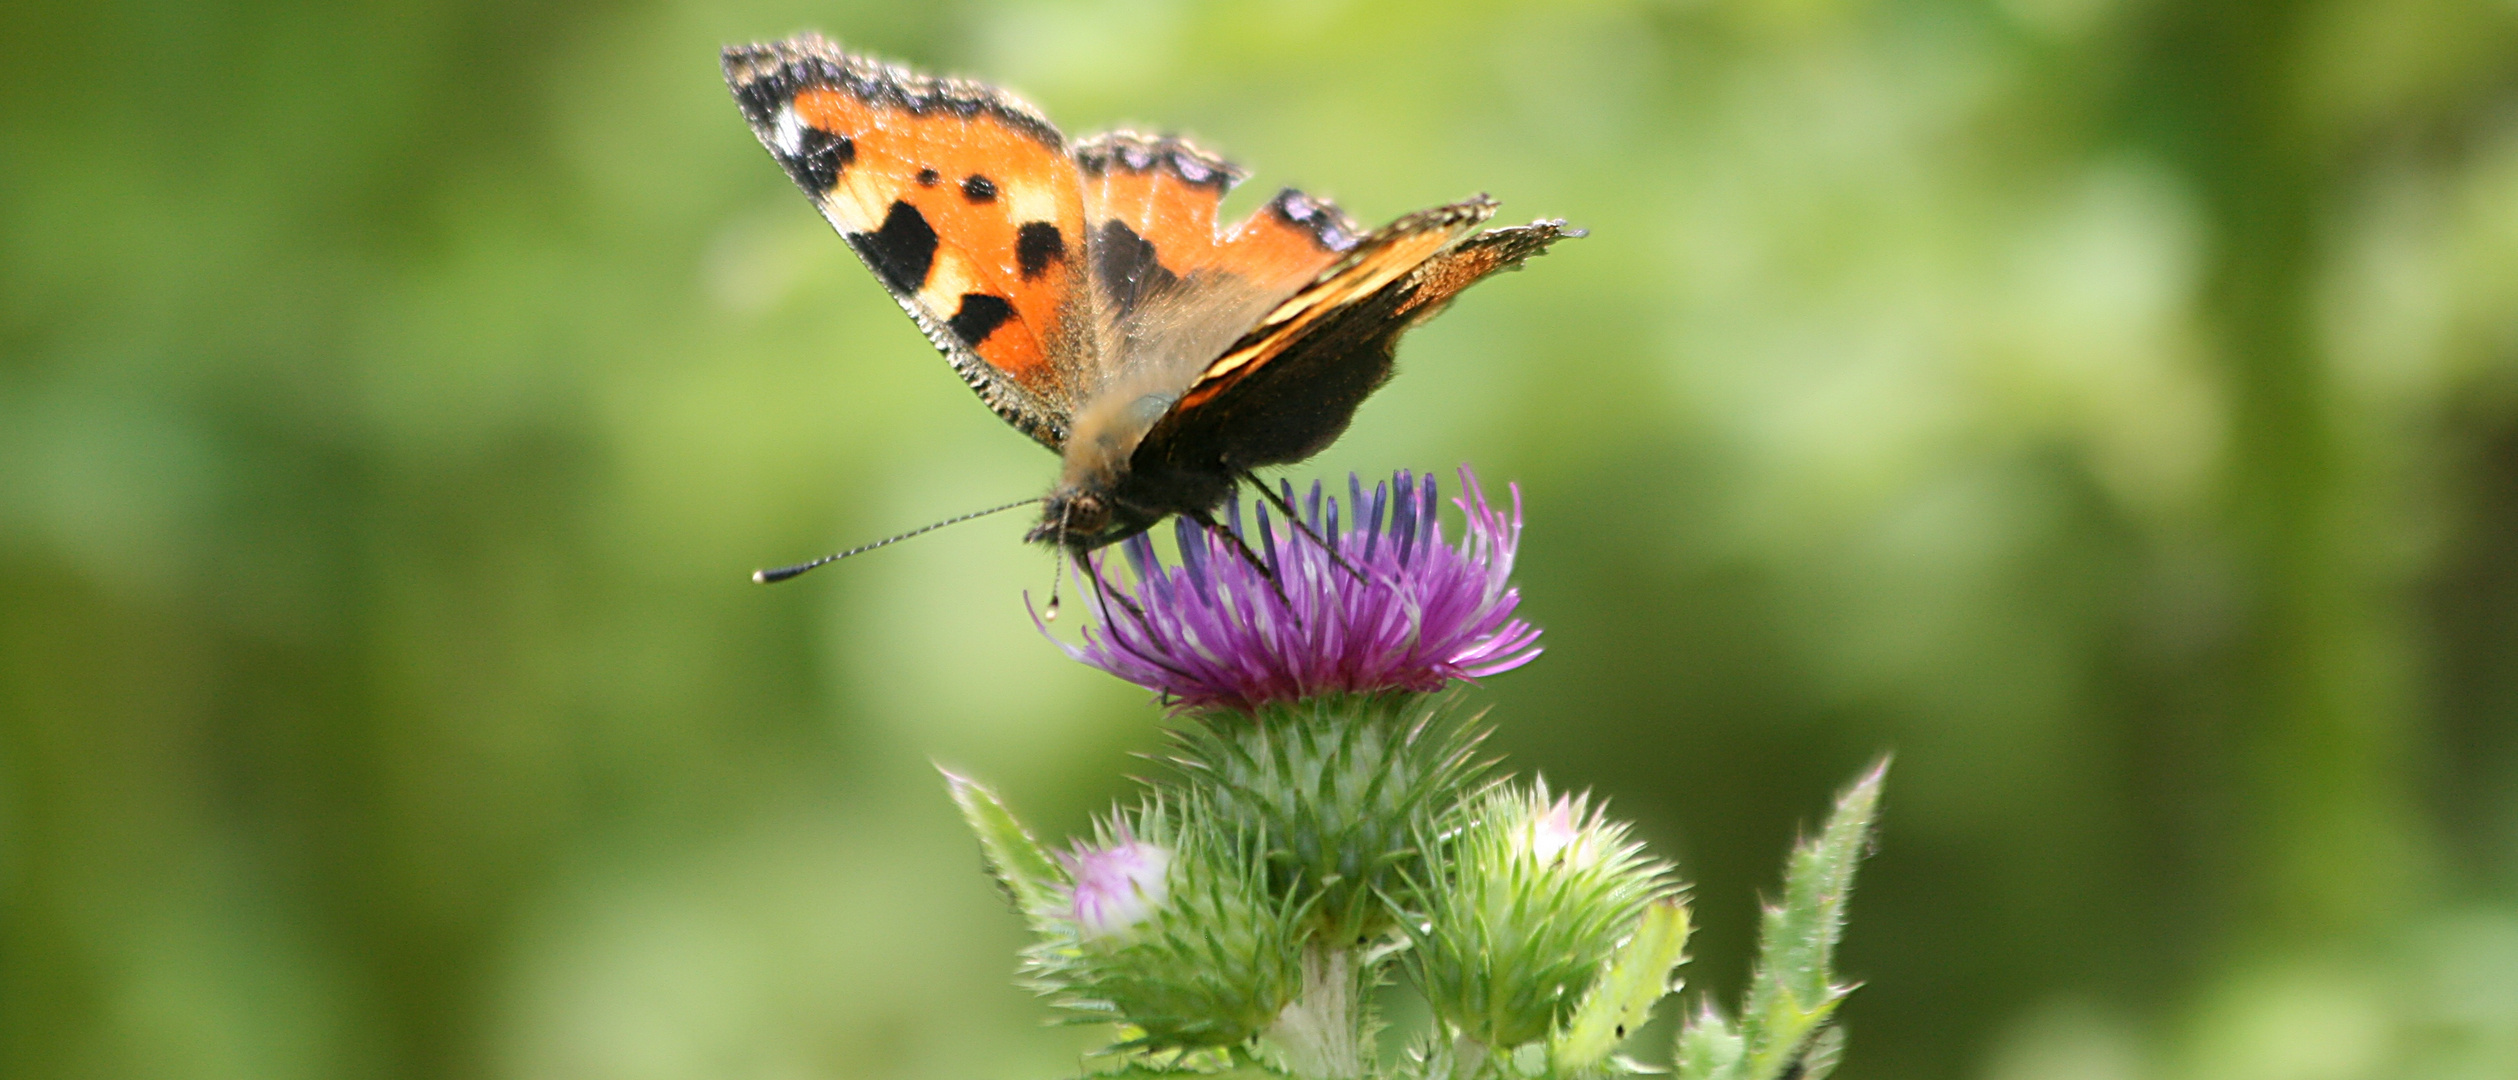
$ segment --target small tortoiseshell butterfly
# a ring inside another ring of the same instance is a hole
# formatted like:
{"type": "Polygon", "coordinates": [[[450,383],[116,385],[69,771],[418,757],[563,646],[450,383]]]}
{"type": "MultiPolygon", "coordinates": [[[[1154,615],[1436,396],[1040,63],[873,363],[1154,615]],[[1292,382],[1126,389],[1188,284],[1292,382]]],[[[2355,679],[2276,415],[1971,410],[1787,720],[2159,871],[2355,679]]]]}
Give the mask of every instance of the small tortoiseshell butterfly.
{"type": "Polygon", "coordinates": [[[1033,107],[988,84],[917,74],[806,34],[780,43],[726,48],[722,67],[736,101],[761,142],[984,401],[1003,419],[1063,457],[1064,471],[1027,539],[1081,553],[1138,534],[1172,513],[1213,525],[1211,513],[1253,469],[1305,460],[1343,433],[1363,399],[1389,378],[1396,339],[1471,284],[1579,233],[1554,220],[1473,234],[1497,205],[1485,196],[1412,213],[1365,233],[1332,204],[1287,188],[1243,222],[1218,232],[1217,206],[1245,171],[1181,139],[1115,131],[1071,142],[1033,107]]]}

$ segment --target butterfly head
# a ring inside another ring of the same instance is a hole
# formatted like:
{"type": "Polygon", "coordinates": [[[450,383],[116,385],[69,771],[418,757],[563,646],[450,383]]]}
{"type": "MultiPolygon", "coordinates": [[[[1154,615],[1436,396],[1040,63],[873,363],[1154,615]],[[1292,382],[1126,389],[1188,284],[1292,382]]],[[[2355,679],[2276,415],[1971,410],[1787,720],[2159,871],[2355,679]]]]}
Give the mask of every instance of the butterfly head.
{"type": "Polygon", "coordinates": [[[1042,520],[1026,535],[1026,541],[1058,546],[1078,556],[1146,531],[1165,515],[1161,512],[1149,512],[1114,498],[1107,488],[1061,485],[1044,498],[1042,520]]]}

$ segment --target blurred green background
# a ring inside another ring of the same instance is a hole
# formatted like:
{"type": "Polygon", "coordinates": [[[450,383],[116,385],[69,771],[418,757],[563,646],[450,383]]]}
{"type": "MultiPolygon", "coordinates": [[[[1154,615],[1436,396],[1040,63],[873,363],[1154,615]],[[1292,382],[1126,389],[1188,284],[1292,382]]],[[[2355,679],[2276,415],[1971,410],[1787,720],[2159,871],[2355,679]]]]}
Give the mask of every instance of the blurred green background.
{"type": "Polygon", "coordinates": [[[2518,4],[2421,0],[2246,5],[2147,0],[1871,0],[1215,5],[1136,0],[897,3],[35,3],[0,6],[0,1073],[13,1078],[1053,1078],[1089,1043],[1008,981],[1017,939],[929,765],[941,760],[998,783],[1049,834],[1081,828],[1155,739],[1143,693],[1061,659],[1023,613],[1052,571],[1010,514],[768,590],[745,573],[1044,488],[1055,462],[980,409],[752,140],[719,82],[717,47],[817,27],[863,49],[1013,85],[1075,133],[1125,121],[1194,132],[1258,171],[1234,208],[1299,183],[1373,221],[1477,191],[1593,230],[1411,336],[1398,378],[1308,475],[1473,463],[1528,496],[1521,582],[1551,653],[1482,690],[1515,766],[1606,792],[1697,885],[1696,986],[1733,993],[1786,844],[1872,754],[1895,749],[1885,836],[1852,908],[1849,1079],[2518,1077],[2518,4]]]}

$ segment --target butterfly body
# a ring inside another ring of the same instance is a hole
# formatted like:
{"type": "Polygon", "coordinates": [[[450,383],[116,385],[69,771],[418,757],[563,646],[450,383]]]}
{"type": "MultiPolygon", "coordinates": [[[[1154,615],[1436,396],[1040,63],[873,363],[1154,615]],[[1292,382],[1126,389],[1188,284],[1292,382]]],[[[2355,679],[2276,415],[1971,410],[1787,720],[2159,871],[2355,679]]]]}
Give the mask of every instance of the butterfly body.
{"type": "Polygon", "coordinates": [[[1119,131],[1070,142],[1034,108],[992,86],[914,73],[810,36],[725,50],[728,85],[758,138],[991,410],[1064,459],[1030,539],[1081,552],[1133,536],[1175,512],[1203,518],[1255,469],[1304,460],[1339,437],[1364,399],[1390,377],[1396,339],[1475,280],[1518,263],[1573,232],[1554,220],[1473,234],[1496,206],[1484,196],[1408,215],[1365,233],[1332,204],[1287,188],[1242,222],[1219,230],[1216,208],[1244,171],[1185,140],[1119,131]]]}

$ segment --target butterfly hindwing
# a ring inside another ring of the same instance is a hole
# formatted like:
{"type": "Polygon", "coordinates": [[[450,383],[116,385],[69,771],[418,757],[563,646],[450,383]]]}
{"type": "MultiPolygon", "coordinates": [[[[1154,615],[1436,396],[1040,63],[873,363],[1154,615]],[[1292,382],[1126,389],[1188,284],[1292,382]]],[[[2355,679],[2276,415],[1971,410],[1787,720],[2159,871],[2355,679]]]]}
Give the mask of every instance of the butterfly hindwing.
{"type": "Polygon", "coordinates": [[[1235,227],[1218,231],[1218,206],[1243,171],[1181,138],[1117,131],[1083,139],[1073,151],[1083,185],[1096,360],[1080,394],[1066,454],[1069,475],[1121,478],[1141,439],[1220,354],[1271,310],[1340,261],[1357,242],[1354,227],[1333,205],[1288,191],[1235,227]]]}
{"type": "Polygon", "coordinates": [[[1055,449],[1064,441],[1075,406],[1090,320],[1083,308],[1084,214],[1080,178],[1060,132],[1030,106],[985,84],[931,77],[850,53],[808,34],[778,44],[731,47],[723,53],[727,81],[758,138],[981,397],[1008,422],[1055,449]]]}
{"type": "Polygon", "coordinates": [[[1101,316],[1099,377],[1083,392],[1096,402],[1084,405],[1078,424],[1105,441],[1128,446],[1155,417],[1128,407],[1112,413],[1110,396],[1168,405],[1227,347],[1272,308],[1334,264],[1356,243],[1356,229],[1334,205],[1288,190],[1235,226],[1219,230],[1218,205],[1245,172],[1182,138],[1114,131],[1080,140],[1073,151],[1082,179],[1094,308],[1101,316]]]}
{"type": "Polygon", "coordinates": [[[1116,131],[1081,140],[1073,151],[1083,177],[1086,214],[1107,289],[1119,307],[1132,310],[1137,300],[1169,282],[1197,275],[1231,276],[1245,290],[1275,303],[1310,281],[1357,243],[1357,229],[1333,204],[1287,189],[1230,230],[1218,230],[1219,202],[1247,175],[1243,169],[1182,139],[1116,131]],[[1160,265],[1159,275],[1141,272],[1147,258],[1160,265]]]}

